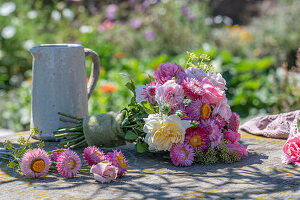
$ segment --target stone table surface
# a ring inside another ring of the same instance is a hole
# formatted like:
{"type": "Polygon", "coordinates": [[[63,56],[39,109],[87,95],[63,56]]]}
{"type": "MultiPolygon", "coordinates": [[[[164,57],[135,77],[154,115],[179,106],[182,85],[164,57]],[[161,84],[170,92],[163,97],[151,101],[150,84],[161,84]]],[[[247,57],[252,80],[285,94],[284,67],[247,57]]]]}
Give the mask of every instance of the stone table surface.
{"type": "MultiPolygon", "coordinates": [[[[300,199],[300,168],[282,164],[281,162],[282,150],[285,140],[265,138],[242,133],[242,142],[248,144],[249,156],[245,158],[241,161],[233,164],[224,164],[220,163],[206,166],[198,164],[190,167],[182,168],[173,166],[169,159],[167,158],[168,154],[156,154],[148,153],[140,154],[136,152],[132,144],[120,147],[121,148],[130,164],[129,171],[125,177],[117,179],[115,182],[108,184],[101,184],[95,181],[89,173],[82,173],[71,179],[65,179],[56,173],[52,172],[42,179],[31,179],[20,175],[6,167],[7,162],[0,160],[0,199],[110,199],[114,198],[135,199],[181,199],[185,198],[196,199],[202,198],[207,199],[300,199]]],[[[29,135],[25,132],[3,137],[0,136],[1,148],[5,138],[16,142],[18,137],[22,135],[29,135]]],[[[52,150],[57,147],[57,143],[46,142],[45,150],[52,150]]],[[[103,149],[106,153],[112,149],[103,149]]],[[[78,149],[77,152],[82,152],[83,149],[78,149]]],[[[32,140],[33,144],[38,141],[32,140]]]]}

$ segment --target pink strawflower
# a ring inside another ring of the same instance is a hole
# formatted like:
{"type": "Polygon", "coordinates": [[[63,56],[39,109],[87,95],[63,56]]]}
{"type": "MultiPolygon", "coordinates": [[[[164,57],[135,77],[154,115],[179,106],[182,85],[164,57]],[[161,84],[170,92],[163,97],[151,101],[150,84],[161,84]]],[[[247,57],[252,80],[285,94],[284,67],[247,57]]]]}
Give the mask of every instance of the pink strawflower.
{"type": "Polygon", "coordinates": [[[107,160],[107,159],[103,151],[99,150],[99,148],[94,146],[89,146],[84,149],[83,154],[84,161],[90,166],[98,164],[100,162],[107,160]]]}
{"type": "Polygon", "coordinates": [[[66,150],[67,149],[58,149],[50,153],[50,160],[53,162],[57,162],[57,159],[62,152],[66,150]]]}
{"type": "Polygon", "coordinates": [[[239,115],[237,113],[233,112],[229,120],[228,129],[232,130],[234,132],[238,132],[239,128],[240,121],[239,120],[239,115]]]}
{"type": "Polygon", "coordinates": [[[92,166],[90,171],[93,173],[94,177],[95,180],[102,183],[108,183],[116,179],[117,177],[118,172],[118,168],[112,165],[110,164],[112,163],[99,163],[97,164],[92,166]]]}
{"type": "Polygon", "coordinates": [[[224,100],[220,102],[215,106],[213,110],[212,115],[215,116],[220,115],[218,116],[222,117],[227,123],[231,117],[232,113],[230,107],[227,102],[227,101],[226,97],[224,100]]]}
{"type": "Polygon", "coordinates": [[[191,103],[184,111],[184,114],[188,117],[185,119],[191,120],[195,120],[199,121],[201,118],[201,108],[203,104],[201,100],[199,99],[197,99],[191,103]]]}
{"type": "Polygon", "coordinates": [[[122,177],[123,176],[127,173],[128,167],[128,163],[126,159],[121,150],[115,150],[112,152],[107,153],[107,157],[110,163],[111,161],[112,165],[118,168],[118,177],[122,177]]]}
{"type": "Polygon", "coordinates": [[[147,101],[152,104],[155,104],[156,101],[155,100],[156,89],[159,85],[160,86],[159,82],[150,82],[150,83],[145,85],[141,85],[136,88],[136,101],[139,102],[143,101],[147,101]]]}
{"type": "Polygon", "coordinates": [[[248,154],[247,149],[248,145],[240,144],[239,142],[231,143],[230,142],[227,144],[228,150],[229,153],[233,153],[238,157],[236,158],[241,159],[242,156],[245,155],[243,156],[248,156],[248,154]]]}
{"type": "Polygon", "coordinates": [[[202,151],[207,151],[208,148],[210,143],[208,129],[207,129],[203,127],[199,124],[196,128],[188,128],[186,131],[184,143],[190,143],[193,147],[195,149],[202,151]]]}
{"type": "Polygon", "coordinates": [[[210,147],[213,148],[218,147],[221,143],[223,139],[223,135],[217,123],[217,122],[210,118],[209,119],[203,120],[201,120],[201,124],[209,133],[210,147]]]}
{"type": "Polygon", "coordinates": [[[155,100],[160,104],[162,104],[175,105],[183,102],[184,96],[184,92],[181,85],[177,84],[174,80],[168,80],[167,82],[162,85],[158,87],[157,87],[156,91],[155,100]]]}
{"type": "Polygon", "coordinates": [[[59,157],[58,157],[56,166],[57,168],[58,173],[67,178],[71,178],[76,176],[79,171],[81,167],[81,162],[79,157],[76,152],[75,152],[71,150],[67,150],[63,152],[62,152],[59,157]]]}
{"type": "Polygon", "coordinates": [[[187,69],[186,70],[187,77],[193,78],[200,81],[204,78],[207,77],[206,71],[205,73],[203,70],[202,70],[196,67],[190,67],[187,69]]]}
{"type": "Polygon", "coordinates": [[[165,62],[167,63],[162,63],[157,71],[156,70],[153,76],[154,77],[156,81],[158,81],[162,84],[163,84],[169,80],[173,80],[172,79],[174,76],[177,80],[178,84],[181,84],[184,79],[185,79],[186,75],[185,71],[184,70],[181,66],[176,64],[177,63],[173,63],[165,62]]]}
{"type": "Polygon", "coordinates": [[[170,150],[170,155],[172,162],[175,166],[186,167],[186,166],[190,166],[193,164],[195,153],[193,147],[188,143],[185,144],[181,143],[176,143],[178,144],[173,144],[173,145],[170,150]]]}
{"type": "Polygon", "coordinates": [[[202,82],[194,78],[187,78],[183,81],[182,86],[186,96],[193,100],[200,99],[202,98],[205,93],[204,89],[203,88],[202,82]]]}
{"type": "Polygon", "coordinates": [[[282,160],[283,163],[288,164],[293,164],[296,166],[300,166],[300,135],[297,135],[290,137],[285,144],[283,148],[285,155],[282,160]]]}
{"type": "Polygon", "coordinates": [[[224,134],[224,138],[229,142],[231,143],[235,143],[239,141],[240,139],[240,135],[241,134],[237,133],[234,132],[230,130],[228,131],[224,134]]]}
{"type": "Polygon", "coordinates": [[[27,177],[36,178],[44,177],[48,172],[50,167],[51,162],[49,157],[47,153],[44,150],[37,148],[33,149],[30,149],[23,155],[21,163],[21,170],[27,177]]]}

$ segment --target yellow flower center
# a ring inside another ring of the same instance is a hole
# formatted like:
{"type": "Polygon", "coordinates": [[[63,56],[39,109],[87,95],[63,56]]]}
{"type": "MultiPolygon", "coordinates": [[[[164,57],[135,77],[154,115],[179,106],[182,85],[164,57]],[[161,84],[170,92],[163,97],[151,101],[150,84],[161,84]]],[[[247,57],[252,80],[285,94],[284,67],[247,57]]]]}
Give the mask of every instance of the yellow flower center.
{"type": "Polygon", "coordinates": [[[182,155],[186,156],[184,157],[187,158],[188,158],[188,153],[186,149],[185,148],[181,148],[181,151],[180,151],[182,155]]]}
{"type": "Polygon", "coordinates": [[[200,135],[196,135],[192,137],[191,137],[189,141],[190,141],[190,142],[193,146],[195,149],[198,145],[199,147],[202,143],[202,137],[200,135]]]}
{"type": "Polygon", "coordinates": [[[120,155],[118,155],[117,158],[118,158],[118,162],[122,168],[126,168],[126,162],[124,158],[120,155]]]}
{"type": "Polygon", "coordinates": [[[45,168],[45,163],[43,159],[36,159],[38,160],[34,160],[31,164],[31,170],[36,173],[41,173],[45,168]]]}
{"type": "Polygon", "coordinates": [[[74,158],[70,158],[68,162],[69,165],[71,169],[73,169],[77,166],[77,162],[76,161],[74,158]]]}
{"type": "Polygon", "coordinates": [[[197,87],[201,87],[196,83],[193,84],[197,87]]]}
{"type": "Polygon", "coordinates": [[[96,154],[97,154],[101,159],[102,155],[100,152],[97,151],[93,153],[96,154]]]}
{"type": "Polygon", "coordinates": [[[240,121],[237,126],[237,132],[239,129],[240,121]]]}
{"type": "Polygon", "coordinates": [[[205,105],[202,105],[201,109],[200,113],[201,111],[201,115],[202,119],[208,119],[211,113],[211,109],[209,105],[207,104],[203,104],[205,105]]]}

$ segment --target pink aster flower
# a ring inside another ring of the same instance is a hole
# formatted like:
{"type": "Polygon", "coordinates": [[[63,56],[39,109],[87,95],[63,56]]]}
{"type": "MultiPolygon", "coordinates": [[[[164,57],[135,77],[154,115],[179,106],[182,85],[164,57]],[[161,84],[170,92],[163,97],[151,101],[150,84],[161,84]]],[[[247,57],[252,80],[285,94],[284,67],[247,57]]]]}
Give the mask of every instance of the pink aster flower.
{"type": "Polygon", "coordinates": [[[62,152],[66,150],[67,149],[58,149],[50,153],[50,160],[54,162],[57,162],[57,159],[62,152]]]}
{"type": "Polygon", "coordinates": [[[108,160],[112,163],[112,165],[118,168],[118,177],[121,177],[125,175],[128,169],[128,163],[126,159],[121,150],[115,150],[112,152],[107,153],[108,160]]]}
{"type": "Polygon", "coordinates": [[[173,145],[170,150],[170,156],[173,164],[176,166],[184,167],[192,165],[194,160],[195,154],[193,147],[188,143],[186,144],[180,143],[176,143],[178,144],[173,144],[173,145]]]}
{"type": "Polygon", "coordinates": [[[49,157],[47,153],[43,150],[38,148],[34,148],[36,149],[31,149],[29,150],[23,155],[21,163],[21,170],[27,177],[36,178],[44,177],[48,172],[50,167],[51,162],[49,157]]]}
{"type": "Polygon", "coordinates": [[[187,69],[186,70],[187,77],[193,78],[200,81],[204,78],[208,76],[207,75],[204,71],[199,69],[200,68],[194,67],[190,67],[187,69]]]}
{"type": "Polygon", "coordinates": [[[67,178],[71,178],[76,176],[79,171],[81,167],[81,162],[79,157],[76,152],[75,152],[71,150],[67,150],[63,152],[62,152],[58,158],[57,161],[56,168],[57,166],[57,171],[63,176],[67,178]]]}
{"type": "Polygon", "coordinates": [[[240,121],[239,120],[239,115],[237,113],[233,112],[229,120],[228,129],[232,130],[234,132],[238,132],[239,128],[240,121]]]}
{"type": "Polygon", "coordinates": [[[195,120],[199,121],[201,118],[201,108],[203,104],[201,100],[199,99],[197,99],[191,103],[184,111],[184,113],[187,117],[188,120],[195,120]]]}
{"type": "Polygon", "coordinates": [[[188,128],[186,131],[184,143],[190,143],[193,147],[195,149],[202,151],[206,151],[209,146],[210,141],[209,138],[209,134],[208,129],[205,128],[200,125],[199,125],[195,128],[188,128]]]}
{"type": "Polygon", "coordinates": [[[204,88],[203,90],[202,82],[194,78],[187,78],[183,81],[182,86],[186,96],[193,100],[197,99],[201,99],[205,93],[204,88]]]}
{"type": "Polygon", "coordinates": [[[239,142],[231,143],[230,142],[227,144],[228,148],[228,152],[231,153],[235,153],[233,154],[237,155],[238,159],[242,159],[241,158],[243,155],[245,156],[249,156],[248,155],[247,149],[248,145],[240,144],[239,142]]]}
{"type": "Polygon", "coordinates": [[[232,113],[230,107],[227,102],[227,101],[226,97],[225,99],[217,104],[213,110],[212,115],[215,116],[220,115],[218,116],[222,117],[227,123],[231,117],[232,113]]]}
{"type": "Polygon", "coordinates": [[[112,165],[110,164],[112,163],[99,163],[97,164],[92,166],[90,171],[93,173],[94,177],[95,180],[102,183],[108,183],[116,179],[117,177],[118,172],[118,168],[112,165]]]}
{"type": "Polygon", "coordinates": [[[180,103],[176,105],[171,107],[171,110],[170,115],[172,115],[176,113],[176,112],[180,110],[181,111],[183,112],[185,109],[185,104],[184,103],[180,103]]]}
{"type": "Polygon", "coordinates": [[[237,133],[234,132],[230,130],[228,131],[224,134],[224,138],[229,142],[231,143],[235,143],[239,141],[240,139],[240,135],[241,134],[237,133]]]}
{"type": "Polygon", "coordinates": [[[90,166],[98,164],[100,162],[107,160],[107,159],[103,151],[99,150],[99,148],[94,146],[89,146],[84,149],[83,154],[84,161],[90,166]]]}
{"type": "Polygon", "coordinates": [[[136,88],[136,101],[139,102],[143,101],[147,101],[152,104],[153,104],[157,101],[155,101],[156,88],[161,85],[158,83],[160,82],[150,82],[150,83],[145,85],[141,85],[136,88]]]}
{"type": "Polygon", "coordinates": [[[181,85],[177,84],[174,80],[168,80],[167,82],[162,85],[158,87],[157,87],[156,91],[155,100],[160,104],[164,104],[175,105],[179,103],[182,103],[184,98],[184,92],[181,85]]]}
{"type": "Polygon", "coordinates": [[[213,119],[209,118],[210,119],[202,120],[201,121],[201,125],[205,128],[206,128],[209,133],[209,137],[211,144],[210,142],[210,147],[214,148],[219,146],[221,143],[223,139],[223,135],[219,127],[215,121],[213,119]]]}
{"type": "Polygon", "coordinates": [[[283,153],[284,151],[285,155],[282,160],[284,164],[293,164],[296,166],[300,166],[300,135],[296,135],[291,137],[290,137],[285,144],[283,148],[283,153]]]}
{"type": "Polygon", "coordinates": [[[177,63],[173,63],[165,62],[167,63],[162,63],[157,71],[156,70],[153,76],[154,77],[156,81],[158,81],[162,84],[163,84],[169,80],[172,80],[173,76],[174,77],[179,81],[177,81],[180,85],[186,76],[186,74],[184,70],[181,66],[176,64],[177,63]]]}
{"type": "Polygon", "coordinates": [[[218,115],[214,116],[212,118],[216,123],[220,129],[222,131],[224,128],[226,124],[225,120],[221,117],[218,115]]]}

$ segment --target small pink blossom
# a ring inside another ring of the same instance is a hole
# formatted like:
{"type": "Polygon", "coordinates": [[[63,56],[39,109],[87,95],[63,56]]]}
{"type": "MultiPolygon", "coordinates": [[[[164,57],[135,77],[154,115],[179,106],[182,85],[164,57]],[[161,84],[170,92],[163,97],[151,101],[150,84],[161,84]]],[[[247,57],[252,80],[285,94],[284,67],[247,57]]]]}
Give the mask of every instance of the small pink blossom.
{"type": "Polygon", "coordinates": [[[163,104],[166,103],[171,105],[175,105],[179,103],[182,103],[184,98],[184,92],[181,85],[177,84],[174,80],[169,80],[161,86],[157,87],[156,92],[155,99],[159,104],[163,104]]]}
{"type": "Polygon", "coordinates": [[[203,120],[201,120],[201,124],[204,128],[208,130],[209,134],[209,138],[211,142],[211,147],[213,148],[218,147],[221,143],[223,139],[223,135],[217,123],[217,122],[210,118],[209,119],[203,120]]]}
{"type": "Polygon", "coordinates": [[[143,101],[147,101],[152,104],[156,103],[155,99],[156,89],[156,88],[161,85],[157,82],[150,82],[149,84],[143,85],[138,86],[135,91],[136,91],[136,101],[139,102],[143,101]]]}
{"type": "Polygon", "coordinates": [[[177,63],[173,63],[165,62],[167,63],[162,63],[157,71],[156,70],[153,76],[155,79],[157,81],[163,84],[169,80],[172,80],[173,76],[174,77],[179,81],[177,81],[180,85],[186,76],[186,74],[184,70],[181,66],[176,64],[177,63]]]}
{"type": "Polygon", "coordinates": [[[228,140],[228,142],[233,143],[235,143],[239,141],[240,139],[240,134],[238,133],[234,133],[234,132],[230,130],[228,131],[224,134],[224,138],[228,140]]]}
{"type": "Polygon", "coordinates": [[[293,164],[297,166],[300,166],[300,135],[296,135],[291,137],[290,137],[285,144],[283,148],[285,155],[282,160],[283,162],[284,163],[289,164],[293,164]]]}
{"type": "Polygon", "coordinates": [[[197,99],[191,103],[184,111],[184,114],[188,117],[185,119],[191,120],[195,120],[199,121],[201,118],[201,108],[203,104],[201,100],[199,99],[197,99]]]}
{"type": "Polygon", "coordinates": [[[233,112],[229,120],[228,129],[232,130],[233,132],[237,132],[239,130],[239,126],[240,122],[239,119],[239,115],[237,113],[233,112]]]}
{"type": "Polygon", "coordinates": [[[188,128],[186,131],[184,143],[190,143],[194,148],[195,149],[206,152],[208,148],[210,143],[209,137],[209,133],[208,129],[204,127],[199,124],[196,128],[188,128]]]}
{"type": "Polygon", "coordinates": [[[193,164],[195,153],[193,147],[188,143],[185,144],[181,143],[175,143],[177,144],[173,144],[170,150],[170,155],[172,163],[176,166],[184,167],[189,166],[190,166],[193,164]]]}
{"type": "Polygon", "coordinates": [[[214,116],[218,115],[223,118],[226,122],[228,122],[232,114],[230,107],[227,103],[227,99],[224,99],[224,101],[219,102],[213,110],[212,115],[214,116]]]}
{"type": "Polygon", "coordinates": [[[108,183],[116,179],[117,177],[118,172],[118,168],[114,166],[110,163],[109,163],[102,162],[92,166],[91,169],[91,173],[93,173],[94,177],[95,180],[102,183],[108,183]]]}
{"type": "Polygon", "coordinates": [[[247,149],[248,145],[240,144],[239,142],[231,143],[230,142],[227,144],[228,148],[228,152],[231,153],[235,153],[237,155],[238,159],[242,159],[241,158],[243,155],[245,156],[249,156],[248,155],[247,149]]]}

